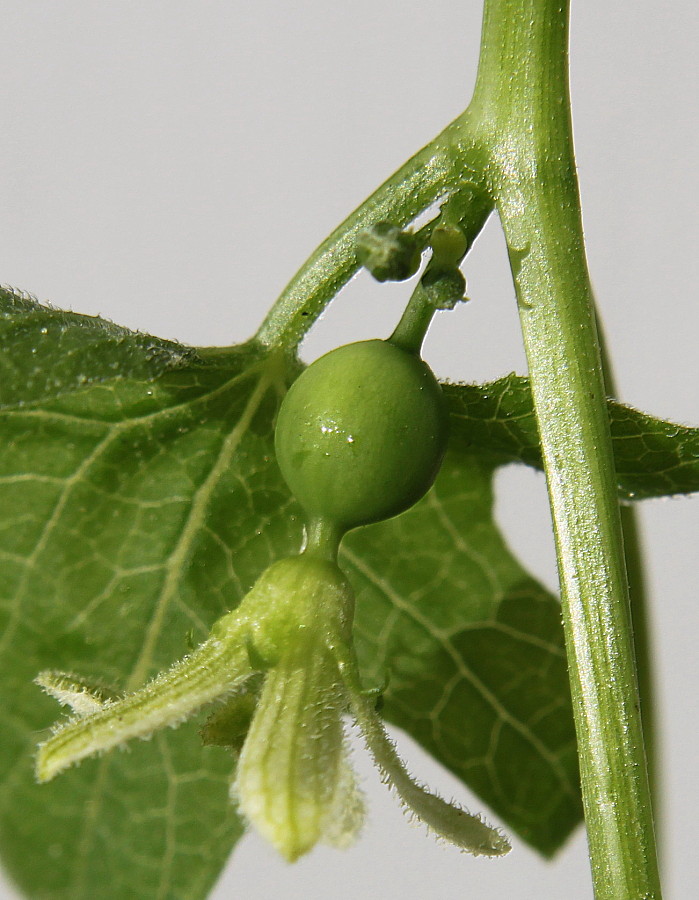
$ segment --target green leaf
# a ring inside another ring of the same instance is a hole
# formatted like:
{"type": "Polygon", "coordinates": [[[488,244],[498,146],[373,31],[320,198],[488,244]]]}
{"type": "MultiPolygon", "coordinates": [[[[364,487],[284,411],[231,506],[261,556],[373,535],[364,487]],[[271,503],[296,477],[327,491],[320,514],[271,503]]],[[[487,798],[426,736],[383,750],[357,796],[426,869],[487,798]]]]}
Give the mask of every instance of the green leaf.
{"type": "Polygon", "coordinates": [[[10,873],[30,896],[49,898],[204,898],[242,829],[228,797],[232,755],[219,747],[204,747],[195,723],[84,764],[47,785],[36,785],[33,773],[33,747],[59,715],[58,706],[31,681],[45,667],[76,672],[120,689],[131,688],[188,651],[188,632],[199,643],[216,617],[236,604],[268,562],[299,549],[300,529],[272,456],[272,417],[289,376],[288,365],[249,346],[226,352],[196,352],[119,329],[101,320],[50,311],[23,297],[4,291],[0,296],[3,351],[0,409],[0,558],[4,566],[0,592],[0,845],[10,873]]]}
{"type": "Polygon", "coordinates": [[[356,635],[360,662],[371,687],[388,680],[383,711],[388,720],[404,729],[491,806],[510,828],[545,855],[553,854],[581,819],[576,746],[558,601],[529,576],[511,555],[492,517],[492,477],[497,461],[457,451],[449,454],[432,492],[416,507],[395,519],[349,534],[341,558],[358,593],[356,635]]]}
{"type": "Polygon", "coordinates": [[[178,368],[196,356],[196,352],[177,344],[142,334],[135,333],[99,318],[66,312],[41,305],[31,297],[0,287],[0,337],[4,351],[0,356],[0,406],[48,400],[90,385],[126,378],[152,380],[168,370],[178,368]]]}
{"type": "MultiPolygon", "coordinates": [[[[699,491],[699,428],[680,425],[658,419],[610,400],[609,411],[620,496],[626,499],[641,499],[699,491]]],[[[537,468],[542,468],[538,434],[533,409],[529,379],[511,374],[496,381],[481,385],[462,385],[450,384],[444,386],[451,412],[453,438],[463,446],[502,454],[505,459],[520,461],[537,468]]]]}

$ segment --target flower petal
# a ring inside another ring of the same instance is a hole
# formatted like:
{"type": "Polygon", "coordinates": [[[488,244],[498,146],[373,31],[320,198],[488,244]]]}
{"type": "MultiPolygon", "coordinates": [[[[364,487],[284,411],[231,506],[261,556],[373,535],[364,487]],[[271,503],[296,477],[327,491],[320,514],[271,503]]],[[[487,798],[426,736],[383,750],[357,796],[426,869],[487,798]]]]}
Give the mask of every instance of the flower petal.
{"type": "Polygon", "coordinates": [[[325,818],[325,826],[323,836],[324,842],[338,849],[346,849],[354,843],[360,832],[365,819],[365,810],[364,795],[358,786],[355,772],[350,763],[348,748],[345,744],[345,753],[340,765],[334,798],[325,818]]]}
{"type": "Polygon", "coordinates": [[[110,700],[118,699],[120,695],[116,692],[100,684],[70,673],[66,673],[54,670],[44,670],[35,679],[35,683],[62,705],[70,707],[77,716],[89,715],[99,710],[110,700]]]}
{"type": "Polygon", "coordinates": [[[361,819],[361,806],[348,762],[341,713],[346,701],[334,660],[317,636],[297,634],[295,642],[267,675],[260,699],[241,754],[233,790],[242,812],[259,832],[290,862],[309,852],[319,840],[347,844],[356,833],[361,819]]]}
{"type": "Polygon", "coordinates": [[[353,655],[337,647],[338,664],[350,701],[351,708],[375,762],[389,785],[393,787],[406,807],[434,833],[473,855],[498,856],[506,854],[511,848],[507,838],[498,830],[490,826],[480,818],[428,791],[411,777],[399,756],[372,704],[362,689],[357,665],[353,655]]]}
{"type": "MultiPolygon", "coordinates": [[[[167,726],[175,726],[189,717],[205,704],[225,695],[253,672],[240,630],[246,626],[231,613],[219,620],[214,634],[193,652],[139,690],[116,700],[107,700],[90,713],[69,720],[55,729],[51,737],[38,747],[36,772],[39,782],[48,781],[64,769],[92,755],[106,751],[135,737],[148,738],[156,731],[167,726]]],[[[39,676],[39,683],[45,687],[48,672],[39,676]]]]}

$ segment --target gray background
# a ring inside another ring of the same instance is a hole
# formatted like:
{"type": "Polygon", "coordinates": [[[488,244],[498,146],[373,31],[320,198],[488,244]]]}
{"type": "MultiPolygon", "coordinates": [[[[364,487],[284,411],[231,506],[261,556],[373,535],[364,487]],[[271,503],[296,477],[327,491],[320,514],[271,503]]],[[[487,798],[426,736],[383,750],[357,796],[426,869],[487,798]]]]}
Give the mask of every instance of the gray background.
{"type": "MultiPolygon", "coordinates": [[[[477,0],[417,2],[225,2],[2,2],[0,69],[0,281],[29,291],[42,300],[192,344],[226,344],[249,336],[290,275],[319,241],[389,173],[461,111],[469,97],[477,60],[481,7],[477,0]]],[[[695,111],[699,14],[694,3],[588,1],[574,5],[572,45],[572,80],[577,149],[591,267],[624,401],[681,422],[697,421],[697,131],[695,111]]],[[[263,900],[275,896],[307,900],[363,898],[590,898],[591,888],[581,830],[550,865],[520,845],[503,861],[474,860],[435,843],[405,821],[360,749],[354,755],[370,797],[370,817],[358,846],[345,854],[322,849],[290,868],[252,834],[243,840],[213,896],[263,900]]],[[[683,500],[645,502],[642,512],[652,593],[663,732],[665,799],[663,814],[666,897],[688,898],[699,881],[696,841],[698,699],[696,535],[699,505],[683,500]]],[[[473,303],[436,321],[425,352],[440,376],[478,381],[525,368],[501,234],[492,222],[466,268],[473,303]]],[[[555,573],[542,476],[512,467],[499,474],[498,515],[520,557],[551,587],[555,573]]],[[[348,339],[387,334],[407,296],[405,287],[378,287],[361,274],[340,297],[303,347],[307,360],[348,339]]],[[[399,746],[416,774],[444,793],[481,808],[455,780],[398,733],[399,746]]]]}

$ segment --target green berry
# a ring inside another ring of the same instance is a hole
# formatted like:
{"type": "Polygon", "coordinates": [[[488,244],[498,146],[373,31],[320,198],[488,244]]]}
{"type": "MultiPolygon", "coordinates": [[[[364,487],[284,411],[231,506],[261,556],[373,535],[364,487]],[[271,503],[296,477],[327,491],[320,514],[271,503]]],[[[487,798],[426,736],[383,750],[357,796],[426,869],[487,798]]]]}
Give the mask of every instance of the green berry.
{"type": "Polygon", "coordinates": [[[448,423],[442,392],[431,370],[419,357],[387,341],[373,340],[342,346],[314,362],[292,385],[280,408],[275,437],[277,459],[286,482],[311,520],[324,519],[345,530],[394,516],[412,506],[428,490],[435,478],[446,446],[448,423]]]}

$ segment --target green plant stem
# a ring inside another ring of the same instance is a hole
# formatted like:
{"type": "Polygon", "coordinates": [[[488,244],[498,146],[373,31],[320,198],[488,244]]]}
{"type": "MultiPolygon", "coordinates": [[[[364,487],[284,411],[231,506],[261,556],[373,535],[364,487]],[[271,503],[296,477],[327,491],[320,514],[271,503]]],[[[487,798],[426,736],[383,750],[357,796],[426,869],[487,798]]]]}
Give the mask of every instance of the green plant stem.
{"type": "MultiPolygon", "coordinates": [[[[622,505],[620,509],[622,531],[625,553],[633,628],[640,704],[650,786],[656,824],[656,839],[659,855],[662,856],[662,832],[659,822],[662,818],[662,782],[658,759],[658,735],[652,627],[645,573],[642,535],[639,520],[639,510],[633,505],[622,505]]],[[[601,356],[607,396],[619,399],[614,373],[602,324],[596,316],[601,350],[601,356]]]]}
{"type": "Polygon", "coordinates": [[[396,328],[388,340],[402,349],[419,356],[427,330],[436,311],[435,307],[428,302],[421,280],[416,286],[396,328]]]}
{"type": "Polygon", "coordinates": [[[568,80],[568,0],[486,0],[481,63],[472,110],[477,110],[489,146],[492,189],[505,233],[514,277],[549,490],[556,539],[567,650],[578,741],[582,785],[595,892],[598,900],[632,900],[661,897],[632,642],[628,592],[602,368],[583,238],[572,142],[568,80]]]}
{"type": "Polygon", "coordinates": [[[355,252],[356,236],[361,229],[381,221],[389,221],[402,227],[407,225],[434,203],[446,201],[456,194],[461,198],[472,198],[464,229],[473,241],[492,210],[492,202],[486,198],[483,183],[483,153],[466,112],[414,156],[382,185],[341,224],[314,252],[294,276],[267,315],[255,337],[263,345],[269,347],[296,347],[327,304],[349,280],[359,267],[355,252]]]}
{"type": "Polygon", "coordinates": [[[626,560],[636,656],[637,673],[641,712],[650,786],[656,825],[656,840],[659,854],[662,859],[663,836],[662,823],[662,774],[660,770],[658,747],[659,742],[658,715],[656,699],[653,631],[645,574],[642,530],[639,523],[638,510],[633,506],[622,506],[620,510],[626,560]]]}
{"type": "Polygon", "coordinates": [[[306,544],[303,551],[309,555],[314,556],[336,563],[338,554],[339,545],[344,533],[343,529],[326,519],[314,518],[308,522],[306,544]]]}

